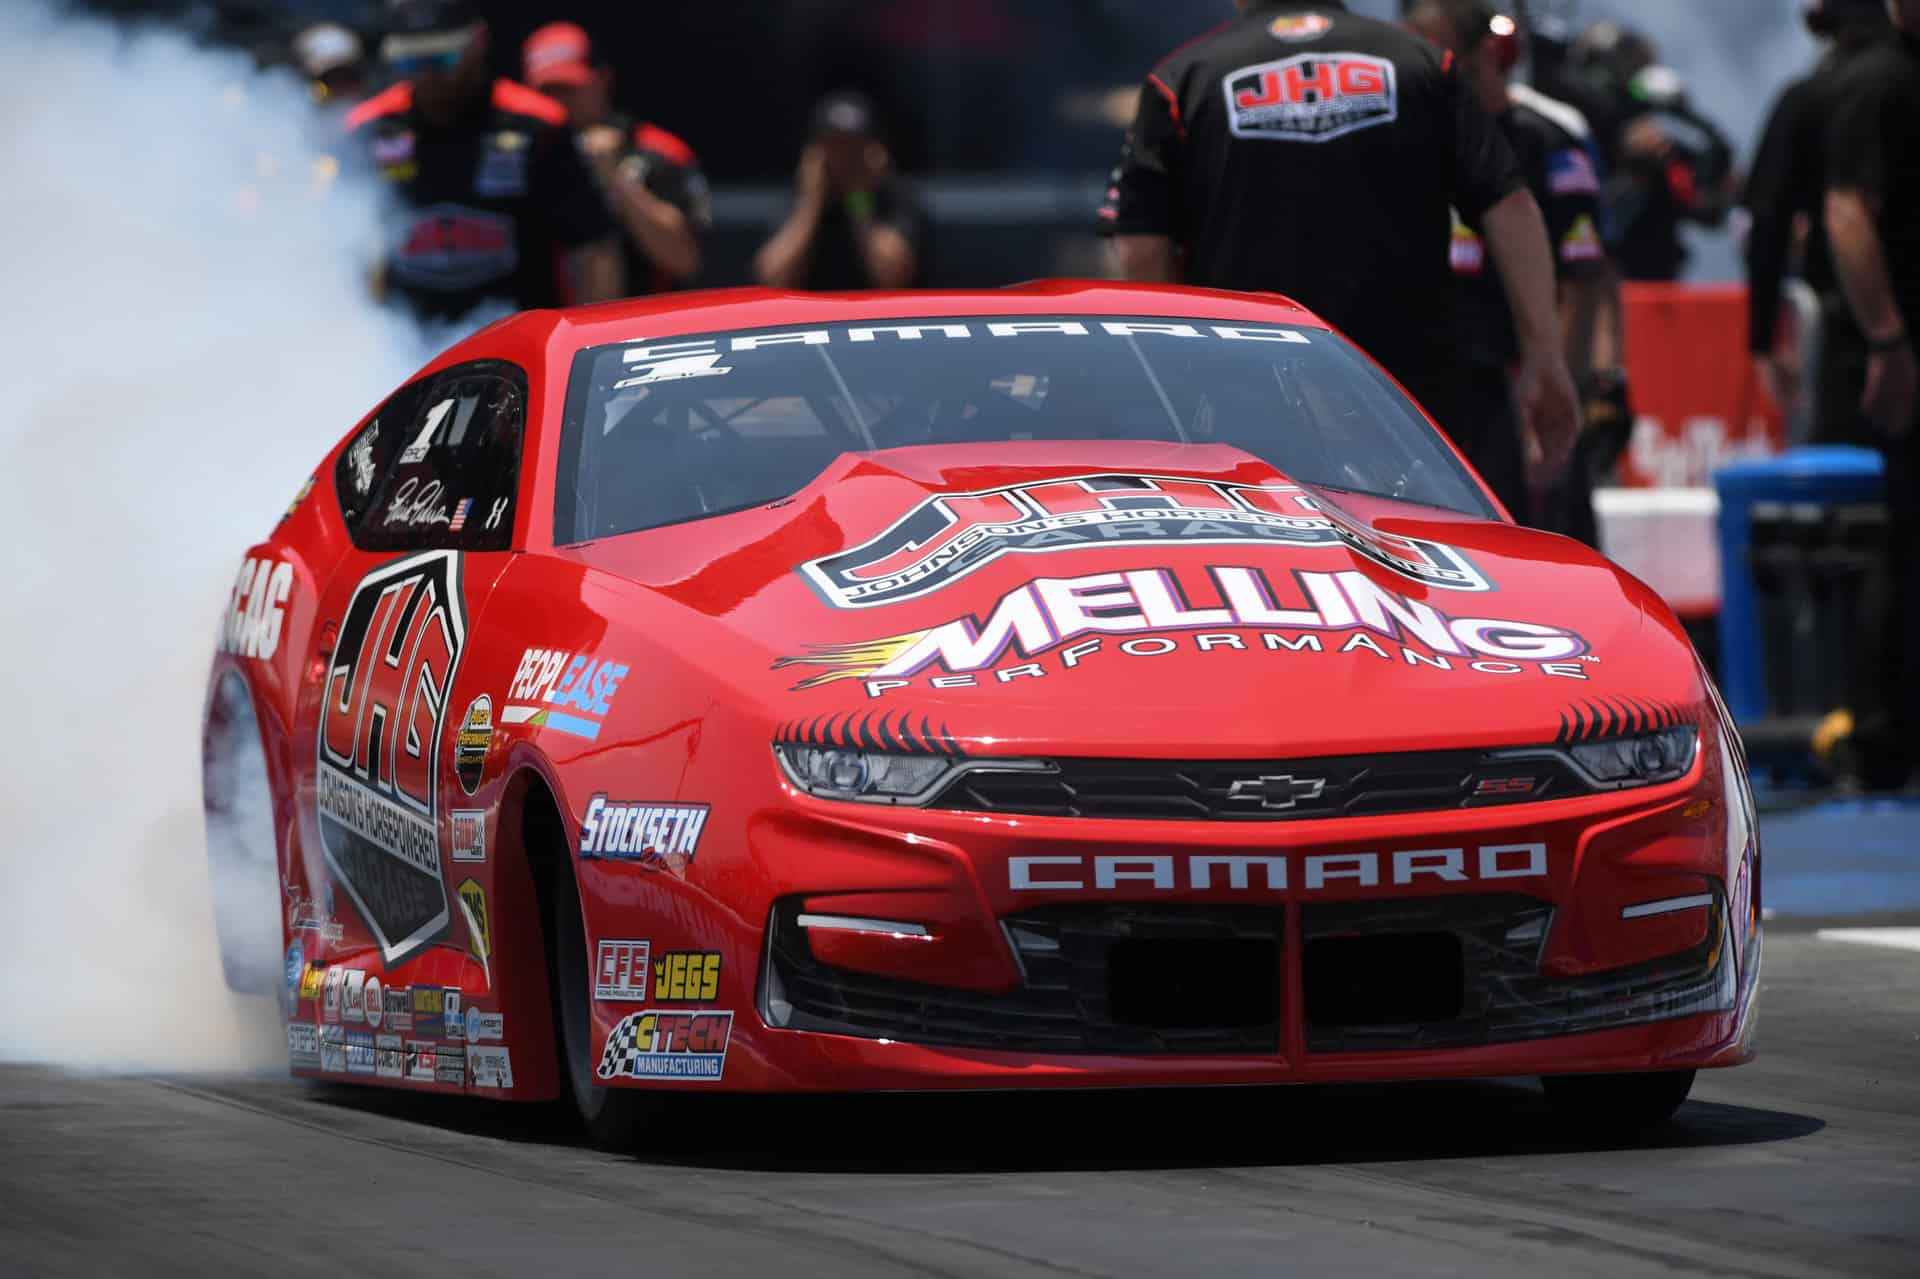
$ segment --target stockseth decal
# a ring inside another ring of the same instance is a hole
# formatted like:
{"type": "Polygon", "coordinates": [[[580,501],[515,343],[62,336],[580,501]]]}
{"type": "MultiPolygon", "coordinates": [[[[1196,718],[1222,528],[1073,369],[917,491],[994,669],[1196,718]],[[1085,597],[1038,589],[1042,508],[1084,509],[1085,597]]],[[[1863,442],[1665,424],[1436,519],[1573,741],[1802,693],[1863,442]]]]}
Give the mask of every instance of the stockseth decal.
{"type": "Polygon", "coordinates": [[[665,952],[658,957],[653,970],[654,1000],[667,1002],[707,1003],[716,999],[722,959],[718,952],[665,952]]]}
{"type": "Polygon", "coordinates": [[[233,587],[218,642],[220,651],[238,656],[268,660],[276,655],[284,623],[284,615],[294,581],[294,570],[290,562],[268,558],[248,558],[243,564],[233,587]]]}
{"type": "Polygon", "coordinates": [[[451,857],[455,863],[479,863],[486,861],[485,826],[485,810],[457,809],[451,812],[451,857]]]}
{"type": "Polygon", "coordinates": [[[470,1070],[472,1086],[476,1088],[507,1090],[513,1088],[513,1078],[509,1050],[503,1047],[468,1047],[465,1051],[470,1070]]]}
{"type": "Polygon", "coordinates": [[[597,947],[596,973],[594,998],[599,1001],[645,1003],[648,981],[650,943],[644,940],[601,940],[597,947]]]}
{"type": "Polygon", "coordinates": [[[1204,571],[1156,568],[1034,580],[1003,596],[985,619],[969,615],[928,629],[851,643],[815,645],[808,654],[779,658],[773,668],[812,667],[818,670],[792,687],[798,691],[848,679],[863,680],[870,698],[906,686],[925,673],[930,688],[947,689],[1046,676],[1050,667],[1032,659],[1057,654],[1059,671],[1070,671],[1110,645],[1123,656],[1152,658],[1181,650],[1188,643],[1197,652],[1266,650],[1327,655],[1363,652],[1372,658],[1437,672],[1468,671],[1486,675],[1542,674],[1586,679],[1577,659],[1587,652],[1587,641],[1569,630],[1526,621],[1454,616],[1379,585],[1364,571],[1293,572],[1284,591],[1268,572],[1251,566],[1212,566],[1204,571]],[[1003,667],[1010,652],[1029,660],[1003,667]],[[1268,628],[1246,635],[1228,628],[1268,628]],[[1397,657],[1375,635],[1399,648],[1397,657]]]}
{"type": "Polygon", "coordinates": [[[480,694],[470,703],[456,734],[454,757],[455,773],[464,792],[470,796],[477,791],[492,742],[494,725],[492,700],[487,694],[480,694]]]}
{"type": "Polygon", "coordinates": [[[693,861],[710,806],[610,801],[604,793],[592,795],[582,820],[578,852],[582,859],[633,860],[648,868],[667,868],[681,871],[693,861]]]}
{"type": "Polygon", "coordinates": [[[1390,60],[1356,53],[1318,51],[1241,68],[1228,74],[1222,84],[1231,133],[1237,138],[1291,142],[1320,143],[1397,120],[1397,70],[1390,60]]]}
{"type": "Polygon", "coordinates": [[[526,648],[509,691],[510,701],[502,708],[502,724],[542,727],[595,741],[621,682],[629,671],[627,666],[564,650],[526,648]]]}
{"type": "Polygon", "coordinates": [[[880,534],[856,547],[804,563],[797,569],[831,606],[861,609],[905,601],[940,590],[1004,554],[1055,552],[1140,543],[1158,546],[1259,544],[1350,550],[1421,585],[1459,591],[1488,591],[1492,585],[1462,553],[1440,543],[1386,534],[1365,525],[1293,485],[1249,486],[1181,477],[1106,472],[928,498],[880,534]]]}
{"type": "Polygon", "coordinates": [[[729,1011],[684,1012],[651,1009],[626,1015],[609,1034],[596,1074],[603,1081],[622,1077],[660,1079],[717,1080],[722,1078],[733,1013],[729,1011]]]}
{"type": "Polygon", "coordinates": [[[318,733],[317,803],[325,858],[380,946],[384,964],[394,966],[444,934],[451,919],[439,853],[437,776],[448,698],[464,646],[466,620],[457,553],[433,550],[374,569],[361,581],[346,609],[327,678],[318,733]]]}
{"type": "Polygon", "coordinates": [[[1076,855],[1020,856],[1008,859],[1009,888],[1014,891],[1162,892],[1220,890],[1257,894],[1282,894],[1294,887],[1306,892],[1357,887],[1537,878],[1548,874],[1547,847],[1541,842],[1461,847],[1436,847],[1387,853],[1369,852],[1292,856],[1284,854],[1250,855],[1221,854],[1080,856],[1076,855]],[[1300,883],[1294,885],[1289,867],[1300,867],[1300,883]]]}

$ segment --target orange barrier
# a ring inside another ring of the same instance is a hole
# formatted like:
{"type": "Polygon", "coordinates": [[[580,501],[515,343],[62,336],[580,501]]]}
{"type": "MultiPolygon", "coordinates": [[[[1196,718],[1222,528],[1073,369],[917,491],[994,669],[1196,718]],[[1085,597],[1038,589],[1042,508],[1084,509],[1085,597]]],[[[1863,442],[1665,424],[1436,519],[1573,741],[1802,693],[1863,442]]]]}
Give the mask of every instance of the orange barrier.
{"type": "Polygon", "coordinates": [[[1623,289],[1626,359],[1636,417],[1632,440],[1620,463],[1620,483],[1635,487],[1709,486],[1714,468],[1739,458],[1772,455],[1782,449],[1783,417],[1762,386],[1746,348],[1746,288],[1735,284],[1625,284],[1623,289]]]}

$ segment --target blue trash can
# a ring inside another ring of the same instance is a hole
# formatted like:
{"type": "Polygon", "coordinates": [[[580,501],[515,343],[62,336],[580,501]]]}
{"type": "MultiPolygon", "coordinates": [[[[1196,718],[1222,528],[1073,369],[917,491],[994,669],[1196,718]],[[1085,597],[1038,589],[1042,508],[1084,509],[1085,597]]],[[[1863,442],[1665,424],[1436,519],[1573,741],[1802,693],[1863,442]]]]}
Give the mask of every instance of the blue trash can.
{"type": "Polygon", "coordinates": [[[1753,567],[1753,509],[1756,504],[1772,503],[1813,514],[1841,506],[1879,502],[1883,495],[1883,462],[1878,451],[1844,446],[1819,446],[1794,449],[1772,458],[1741,461],[1717,470],[1713,478],[1719,501],[1718,527],[1722,582],[1719,622],[1721,691],[1736,719],[1745,722],[1766,717],[1771,710],[1766,673],[1766,654],[1759,593],[1753,567]]]}

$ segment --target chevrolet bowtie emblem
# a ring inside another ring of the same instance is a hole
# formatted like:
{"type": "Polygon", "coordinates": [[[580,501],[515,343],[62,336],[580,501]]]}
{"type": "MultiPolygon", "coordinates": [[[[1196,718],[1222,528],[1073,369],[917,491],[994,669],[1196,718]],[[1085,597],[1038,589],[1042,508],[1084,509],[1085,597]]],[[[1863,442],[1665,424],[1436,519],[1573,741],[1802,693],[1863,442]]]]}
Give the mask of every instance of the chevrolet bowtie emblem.
{"type": "Polygon", "coordinates": [[[1277,775],[1233,781],[1226,798],[1230,801],[1258,801],[1263,809],[1282,810],[1293,808],[1302,799],[1311,800],[1321,798],[1326,785],[1325,778],[1296,778],[1290,775],[1277,775]]]}

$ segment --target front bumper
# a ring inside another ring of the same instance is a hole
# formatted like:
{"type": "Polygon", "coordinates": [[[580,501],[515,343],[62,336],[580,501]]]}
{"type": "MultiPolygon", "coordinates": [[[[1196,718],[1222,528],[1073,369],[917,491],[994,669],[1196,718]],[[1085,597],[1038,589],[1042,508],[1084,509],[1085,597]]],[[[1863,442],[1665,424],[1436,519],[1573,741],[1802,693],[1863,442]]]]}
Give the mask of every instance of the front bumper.
{"type": "Polygon", "coordinates": [[[1509,807],[1266,825],[1001,817],[922,810],[873,811],[791,795],[747,822],[747,849],[767,892],[727,961],[729,971],[754,974],[751,1010],[740,989],[724,1088],[779,1091],[1258,1084],[1696,1068],[1733,1065],[1750,1057],[1760,945],[1757,849],[1742,786],[1722,768],[1723,751],[1705,751],[1687,779],[1642,791],[1509,807]],[[800,928],[798,915],[913,923],[913,931],[800,928]],[[1154,968],[1165,960],[1180,972],[1121,993],[1112,974],[1154,968]],[[1209,964],[1239,971],[1231,998],[1206,987],[1209,964]],[[1183,1016],[1182,990],[1208,1011],[1183,1016]],[[1372,966],[1368,980],[1341,981],[1341,972],[1372,966]],[[1120,943],[1144,944],[1121,961],[1120,943]]]}

